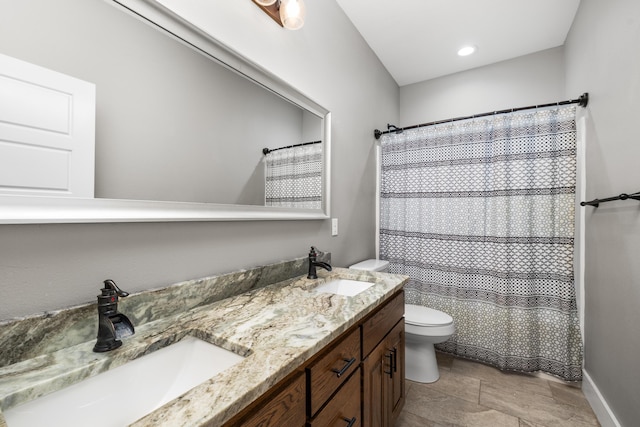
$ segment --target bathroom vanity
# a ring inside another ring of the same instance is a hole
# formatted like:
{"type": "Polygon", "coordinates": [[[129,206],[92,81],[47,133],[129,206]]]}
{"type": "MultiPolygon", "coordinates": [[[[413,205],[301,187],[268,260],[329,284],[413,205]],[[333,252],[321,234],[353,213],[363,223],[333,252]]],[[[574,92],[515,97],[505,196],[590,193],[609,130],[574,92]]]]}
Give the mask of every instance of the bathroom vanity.
{"type": "MultiPolygon", "coordinates": [[[[318,279],[312,281],[299,273],[306,268],[306,258],[289,262],[176,284],[166,288],[134,294],[120,301],[119,310],[130,318],[136,328],[135,335],[124,338],[121,348],[103,353],[93,353],[97,325],[95,304],[2,323],[0,329],[1,364],[0,369],[0,408],[7,413],[34,399],[70,389],[72,384],[82,384],[101,373],[109,374],[134,362],[147,364],[146,359],[186,340],[196,338],[241,356],[239,361],[158,407],[116,425],[150,426],[173,425],[205,426],[240,425],[333,426],[337,415],[346,426],[389,426],[404,403],[404,292],[405,276],[335,268],[332,272],[318,271],[318,279]],[[354,295],[348,296],[338,289],[328,292],[325,285],[337,279],[360,281],[371,285],[354,295]]],[[[74,413],[72,401],[70,407],[53,409],[74,413]]],[[[56,420],[57,414],[47,412],[44,417],[56,420]]],[[[136,394],[128,400],[136,407],[136,394]]]]}
{"type": "Polygon", "coordinates": [[[401,289],[378,307],[375,311],[353,326],[297,369],[278,385],[251,404],[224,426],[304,426],[319,427],[339,425],[341,419],[346,426],[393,426],[403,406],[405,397],[404,378],[404,293],[401,289]]]}

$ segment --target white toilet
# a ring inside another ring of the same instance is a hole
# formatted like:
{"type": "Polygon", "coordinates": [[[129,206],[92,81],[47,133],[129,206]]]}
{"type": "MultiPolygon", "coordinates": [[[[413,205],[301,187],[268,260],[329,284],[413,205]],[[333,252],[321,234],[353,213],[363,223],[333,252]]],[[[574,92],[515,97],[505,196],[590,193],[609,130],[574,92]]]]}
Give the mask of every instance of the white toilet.
{"type": "MultiPolygon", "coordinates": [[[[447,314],[437,310],[419,305],[405,304],[405,326],[406,378],[412,381],[424,383],[436,382],[439,378],[439,373],[435,353],[434,344],[443,342],[450,338],[455,331],[454,319],[447,314]]],[[[383,272],[388,272],[389,261],[370,259],[350,266],[351,269],[383,272]]]]}

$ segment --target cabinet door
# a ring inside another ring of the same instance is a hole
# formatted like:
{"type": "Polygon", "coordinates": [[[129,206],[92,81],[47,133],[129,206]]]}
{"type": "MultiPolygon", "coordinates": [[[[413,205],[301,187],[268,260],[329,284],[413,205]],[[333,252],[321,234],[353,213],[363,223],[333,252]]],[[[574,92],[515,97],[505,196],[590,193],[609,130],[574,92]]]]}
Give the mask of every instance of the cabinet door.
{"type": "Polygon", "coordinates": [[[385,340],[376,347],[363,362],[363,425],[369,427],[382,427],[387,426],[388,412],[388,386],[386,386],[389,369],[391,368],[390,359],[391,352],[389,352],[385,340]]]}
{"type": "Polygon", "coordinates": [[[404,405],[405,399],[405,327],[404,320],[400,320],[387,337],[387,344],[392,353],[392,359],[391,359],[393,374],[389,379],[389,411],[390,415],[389,426],[393,426],[401,411],[404,405]]]}
{"type": "Polygon", "coordinates": [[[374,427],[389,427],[393,426],[403,407],[405,399],[405,354],[404,347],[405,343],[404,326],[403,318],[393,328],[363,362],[363,425],[374,427]]]}

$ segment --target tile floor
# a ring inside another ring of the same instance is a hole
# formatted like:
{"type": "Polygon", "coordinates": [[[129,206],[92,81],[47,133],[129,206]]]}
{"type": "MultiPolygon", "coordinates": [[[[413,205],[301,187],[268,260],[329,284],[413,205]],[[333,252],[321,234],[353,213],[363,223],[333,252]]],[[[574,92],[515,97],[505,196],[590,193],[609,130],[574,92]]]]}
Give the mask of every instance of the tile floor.
{"type": "Polygon", "coordinates": [[[395,427],[530,427],[565,427],[600,426],[580,388],[555,381],[533,376],[502,372],[490,366],[437,353],[441,379],[431,384],[424,384],[407,381],[406,388],[406,403],[395,427]]]}

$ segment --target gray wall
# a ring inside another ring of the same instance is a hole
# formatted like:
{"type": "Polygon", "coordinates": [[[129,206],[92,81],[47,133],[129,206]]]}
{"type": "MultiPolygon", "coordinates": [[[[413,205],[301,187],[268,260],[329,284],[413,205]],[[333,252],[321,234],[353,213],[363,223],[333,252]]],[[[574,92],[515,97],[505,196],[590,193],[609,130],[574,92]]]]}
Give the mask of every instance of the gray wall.
{"type": "MultiPolygon", "coordinates": [[[[563,47],[559,47],[548,50],[422,82],[400,87],[400,126],[406,126],[516,107],[553,102],[565,99],[564,88],[564,74],[563,47]]],[[[576,98],[581,92],[570,98],[576,98]]]]}
{"type": "MultiPolygon", "coordinates": [[[[249,1],[227,2],[209,15],[207,10],[194,13],[223,21],[212,26],[218,38],[233,35],[227,42],[244,55],[280,77],[331,111],[333,119],[332,184],[332,216],[340,219],[340,235],[332,238],[329,220],[126,224],[0,225],[0,320],[92,301],[105,278],[113,278],[124,290],[135,291],[163,286],[183,280],[304,256],[311,245],[332,252],[334,266],[344,266],[375,255],[375,166],[373,129],[398,118],[398,87],[335,2],[335,1],[308,2],[306,27],[296,32],[284,31],[249,1]]],[[[207,1],[198,7],[211,7],[207,1]]]]}
{"type": "MultiPolygon", "coordinates": [[[[582,0],[581,4],[566,43],[566,93],[588,90],[591,97],[588,109],[590,121],[587,131],[586,174],[586,195],[588,199],[640,191],[640,169],[637,161],[640,155],[640,138],[636,129],[640,112],[640,5],[637,0],[582,0]]],[[[640,369],[637,364],[640,351],[640,263],[637,258],[640,251],[640,203],[633,201],[605,203],[597,208],[586,208],[585,318],[585,369],[623,426],[636,426],[640,417],[640,369]]]]}

